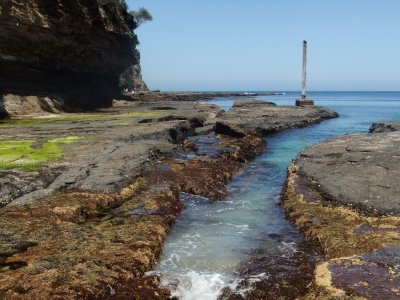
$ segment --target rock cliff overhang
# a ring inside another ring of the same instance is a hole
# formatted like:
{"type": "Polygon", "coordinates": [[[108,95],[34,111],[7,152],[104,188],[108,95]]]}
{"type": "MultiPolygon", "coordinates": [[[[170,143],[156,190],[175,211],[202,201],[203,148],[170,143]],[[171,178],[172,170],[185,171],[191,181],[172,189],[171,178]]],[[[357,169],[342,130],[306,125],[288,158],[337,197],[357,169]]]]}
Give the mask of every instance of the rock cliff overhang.
{"type": "Polygon", "coordinates": [[[23,0],[19,1],[3,0],[0,6],[0,94],[36,95],[45,96],[55,94],[64,96],[68,102],[84,108],[91,108],[111,105],[113,98],[121,93],[118,84],[118,76],[130,66],[136,63],[134,50],[138,40],[131,29],[134,28],[134,21],[124,7],[119,6],[117,1],[102,1],[102,5],[96,0],[23,0]]]}

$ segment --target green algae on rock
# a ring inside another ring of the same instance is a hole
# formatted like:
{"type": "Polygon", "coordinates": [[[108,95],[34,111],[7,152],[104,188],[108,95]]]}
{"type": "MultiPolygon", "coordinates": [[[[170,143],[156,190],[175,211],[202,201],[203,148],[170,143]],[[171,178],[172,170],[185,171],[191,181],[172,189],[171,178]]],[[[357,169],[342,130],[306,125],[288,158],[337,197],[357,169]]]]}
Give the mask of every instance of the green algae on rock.
{"type": "Polygon", "coordinates": [[[106,121],[130,118],[140,120],[144,118],[153,118],[155,119],[167,116],[168,115],[175,115],[169,110],[144,110],[140,111],[132,111],[118,114],[100,113],[81,113],[59,114],[48,115],[44,116],[31,118],[31,117],[15,119],[11,119],[0,122],[0,128],[21,127],[27,127],[38,126],[56,123],[61,124],[73,122],[77,122],[94,121],[106,121]]]}
{"type": "Polygon", "coordinates": [[[47,141],[41,145],[36,145],[34,140],[10,140],[0,141],[0,168],[5,170],[17,168],[26,171],[37,171],[46,162],[58,159],[62,156],[63,148],[62,144],[72,144],[83,138],[78,136],[68,136],[52,139],[47,141]]]}

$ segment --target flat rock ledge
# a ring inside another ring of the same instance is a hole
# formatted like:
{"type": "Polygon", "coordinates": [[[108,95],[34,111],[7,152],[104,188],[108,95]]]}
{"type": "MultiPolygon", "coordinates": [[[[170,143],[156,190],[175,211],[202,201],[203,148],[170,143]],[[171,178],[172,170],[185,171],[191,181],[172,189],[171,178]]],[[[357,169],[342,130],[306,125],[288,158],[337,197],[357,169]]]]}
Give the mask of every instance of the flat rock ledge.
{"type": "MultiPolygon", "coordinates": [[[[323,249],[325,260],[317,265],[309,291],[300,299],[399,299],[400,280],[398,274],[398,266],[400,262],[400,189],[398,185],[400,178],[400,130],[380,133],[345,135],[313,146],[301,152],[288,169],[288,176],[282,196],[282,204],[289,219],[309,237],[319,242],[323,249]]],[[[382,123],[381,127],[387,127],[388,124],[382,123]]]]}
{"type": "Polygon", "coordinates": [[[227,134],[226,133],[240,137],[249,134],[253,134],[264,135],[292,128],[299,128],[318,123],[326,119],[339,117],[337,113],[329,109],[315,106],[302,107],[286,106],[277,106],[273,103],[254,100],[237,100],[234,104],[231,110],[228,112],[220,114],[216,121],[215,132],[227,134]]]}
{"type": "MultiPolygon", "coordinates": [[[[181,210],[180,193],[185,192],[208,197],[211,201],[220,199],[226,194],[225,185],[250,160],[263,151],[266,143],[259,131],[248,129],[239,136],[229,131],[220,133],[215,132],[216,122],[222,112],[216,106],[188,101],[151,101],[144,102],[116,102],[114,107],[87,114],[51,115],[39,118],[27,118],[5,121],[0,124],[1,141],[10,141],[17,146],[19,141],[33,141],[33,149],[43,149],[48,141],[63,137],[76,136],[80,137],[74,143],[63,145],[63,156],[56,160],[45,163],[39,171],[5,170],[0,173],[2,205],[0,213],[0,298],[19,299],[129,299],[133,297],[140,299],[170,299],[170,291],[158,287],[160,278],[156,275],[145,276],[145,272],[151,270],[161,254],[164,239],[181,210]]],[[[257,110],[263,103],[253,104],[248,106],[248,110],[257,110]]],[[[307,121],[310,115],[304,114],[302,124],[313,124],[307,121]]],[[[247,119],[242,118],[242,122],[253,122],[249,112],[247,119]]],[[[273,122],[270,116],[264,115],[264,122],[273,122]]],[[[289,117],[288,108],[282,108],[282,113],[289,117]]],[[[287,128],[289,123],[281,126],[276,121],[277,128],[287,128]]],[[[296,114],[298,110],[293,108],[292,113],[296,114]]]]}

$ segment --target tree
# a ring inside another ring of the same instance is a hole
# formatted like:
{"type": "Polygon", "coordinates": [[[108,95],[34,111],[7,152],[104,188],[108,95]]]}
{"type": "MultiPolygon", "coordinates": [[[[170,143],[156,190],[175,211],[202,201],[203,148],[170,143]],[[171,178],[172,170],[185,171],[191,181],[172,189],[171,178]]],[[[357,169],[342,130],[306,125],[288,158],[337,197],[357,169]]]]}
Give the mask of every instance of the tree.
{"type": "Polygon", "coordinates": [[[140,10],[135,11],[131,11],[130,13],[133,17],[137,25],[137,27],[147,21],[151,21],[153,18],[149,11],[146,8],[142,7],[138,9],[140,10]]]}

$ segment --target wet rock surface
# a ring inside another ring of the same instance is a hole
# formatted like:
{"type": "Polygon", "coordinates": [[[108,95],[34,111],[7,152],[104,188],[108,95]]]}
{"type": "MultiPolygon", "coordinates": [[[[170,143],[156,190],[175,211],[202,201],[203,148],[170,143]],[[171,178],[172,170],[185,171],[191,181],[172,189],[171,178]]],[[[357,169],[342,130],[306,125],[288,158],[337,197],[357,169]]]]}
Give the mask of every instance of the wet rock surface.
{"type": "Polygon", "coordinates": [[[298,243],[296,251],[289,251],[273,253],[258,253],[251,259],[242,263],[238,268],[238,272],[243,279],[235,289],[225,288],[219,299],[235,300],[254,299],[295,299],[305,294],[307,290],[307,286],[312,279],[315,265],[323,259],[321,250],[315,242],[305,240],[298,243]]]}
{"type": "Polygon", "coordinates": [[[309,237],[319,242],[323,250],[325,261],[320,263],[316,267],[310,289],[302,299],[358,299],[362,297],[366,299],[398,299],[400,285],[398,267],[400,240],[400,222],[398,202],[400,192],[396,183],[400,179],[399,141],[400,135],[393,131],[369,134],[346,135],[315,145],[301,152],[289,168],[288,177],[282,197],[282,203],[289,219],[309,237]]]}
{"type": "Polygon", "coordinates": [[[221,135],[206,135],[208,136],[195,137],[187,139],[183,146],[183,153],[178,153],[177,158],[169,158],[159,163],[150,166],[145,173],[148,177],[152,178],[158,182],[177,182],[183,192],[189,193],[206,197],[213,201],[221,199],[226,195],[226,185],[232,177],[242,169],[247,161],[260,154],[264,148],[265,144],[264,140],[259,137],[249,135],[239,139],[221,135]]]}
{"type": "Polygon", "coordinates": [[[339,259],[329,264],[329,271],[331,272],[332,284],[338,288],[343,290],[347,296],[362,296],[368,299],[394,299],[400,297],[399,289],[400,285],[400,279],[398,275],[400,259],[400,250],[399,246],[392,247],[388,247],[358,257],[345,259],[339,259]]]}
{"type": "Polygon", "coordinates": [[[52,298],[73,299],[124,299],[130,294],[151,299],[169,299],[170,292],[158,287],[158,276],[144,276],[145,272],[151,269],[160,255],[164,239],[182,208],[179,193],[183,191],[219,200],[226,193],[225,185],[247,162],[262,151],[266,141],[255,132],[249,132],[240,137],[234,135],[210,133],[202,136],[195,136],[199,127],[213,124],[221,111],[216,106],[187,101],[153,101],[137,102],[115,101],[114,107],[90,113],[60,114],[41,117],[6,120],[0,124],[1,142],[12,141],[16,143],[27,140],[33,141],[32,150],[41,149],[47,140],[69,136],[80,137],[72,144],[63,144],[61,158],[43,163],[39,170],[30,172],[19,170],[3,170],[0,178],[3,185],[0,194],[3,204],[8,204],[0,209],[0,298],[25,299],[48,299],[52,298]]]}

